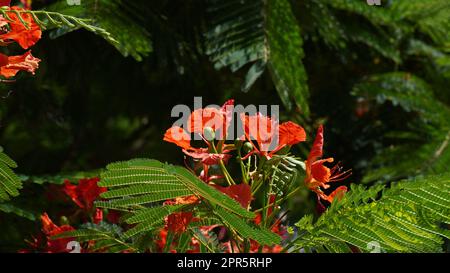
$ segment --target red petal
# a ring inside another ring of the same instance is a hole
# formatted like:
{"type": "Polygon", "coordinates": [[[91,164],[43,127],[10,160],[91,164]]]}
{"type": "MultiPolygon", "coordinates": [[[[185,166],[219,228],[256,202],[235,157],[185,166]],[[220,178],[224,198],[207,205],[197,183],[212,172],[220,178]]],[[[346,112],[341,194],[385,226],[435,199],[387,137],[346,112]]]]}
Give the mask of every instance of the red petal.
{"type": "Polygon", "coordinates": [[[279,127],[279,146],[284,145],[289,145],[291,146],[306,140],[306,134],[304,129],[299,125],[290,121],[288,122],[282,123],[279,127]]]}
{"type": "Polygon", "coordinates": [[[190,142],[191,138],[189,134],[185,132],[183,128],[176,126],[172,126],[174,127],[169,128],[164,135],[164,136],[163,140],[168,142],[173,143],[182,148],[187,150],[191,149],[190,142]]]}
{"type": "Polygon", "coordinates": [[[242,207],[246,208],[247,209],[252,199],[251,188],[248,184],[237,184],[239,185],[234,185],[227,187],[223,187],[216,185],[214,185],[214,187],[227,195],[240,203],[242,207]]]}
{"type": "Polygon", "coordinates": [[[323,131],[323,127],[324,126],[320,125],[317,131],[316,137],[313,144],[312,148],[308,157],[308,163],[309,161],[311,165],[313,162],[314,161],[323,156],[323,146],[324,140],[323,131]]]}
{"type": "MultiPolygon", "coordinates": [[[[33,18],[31,14],[25,13],[20,14],[21,18],[27,23],[28,27],[29,28],[25,27],[15,12],[10,11],[6,13],[11,20],[8,21],[10,27],[10,31],[4,34],[0,35],[0,39],[5,40],[13,40],[17,42],[22,48],[27,49],[35,44],[41,37],[42,32],[40,28],[36,23],[33,18]]],[[[23,11],[24,9],[15,6],[10,8],[12,10],[23,11]]]]}
{"type": "Polygon", "coordinates": [[[329,158],[329,159],[317,161],[312,164],[311,169],[311,174],[313,178],[317,181],[322,183],[326,183],[330,181],[331,174],[331,170],[327,167],[322,164],[325,162],[333,162],[333,158],[329,158]]]}
{"type": "Polygon", "coordinates": [[[341,186],[337,188],[328,196],[327,200],[328,200],[331,204],[336,196],[339,200],[341,200],[346,192],[347,192],[347,187],[345,186],[341,186]]]}
{"type": "Polygon", "coordinates": [[[170,214],[167,219],[167,225],[169,230],[175,233],[182,233],[186,231],[187,227],[192,220],[193,216],[192,212],[177,212],[170,214]]]}
{"type": "Polygon", "coordinates": [[[5,76],[3,77],[9,78],[13,77],[20,71],[25,71],[29,72],[33,74],[39,65],[40,59],[36,58],[31,55],[31,51],[27,51],[24,55],[14,56],[9,56],[6,65],[5,60],[4,56],[0,57],[1,59],[1,64],[5,64],[0,66],[0,75],[5,76]]]}

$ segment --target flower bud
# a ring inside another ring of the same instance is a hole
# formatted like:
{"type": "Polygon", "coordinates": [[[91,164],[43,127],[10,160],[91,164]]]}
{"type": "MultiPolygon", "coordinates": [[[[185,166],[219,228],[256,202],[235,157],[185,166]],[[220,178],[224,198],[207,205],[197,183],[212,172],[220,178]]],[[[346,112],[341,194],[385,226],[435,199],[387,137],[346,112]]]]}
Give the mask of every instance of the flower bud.
{"type": "Polygon", "coordinates": [[[60,223],[60,225],[69,225],[69,221],[67,217],[65,216],[61,216],[59,221],[60,223]]]}
{"type": "Polygon", "coordinates": [[[203,131],[203,134],[206,140],[211,141],[215,139],[215,134],[214,130],[210,127],[205,127],[203,131]]]}
{"type": "Polygon", "coordinates": [[[253,150],[253,146],[252,143],[248,142],[245,142],[243,146],[243,149],[244,153],[248,153],[253,150]]]}

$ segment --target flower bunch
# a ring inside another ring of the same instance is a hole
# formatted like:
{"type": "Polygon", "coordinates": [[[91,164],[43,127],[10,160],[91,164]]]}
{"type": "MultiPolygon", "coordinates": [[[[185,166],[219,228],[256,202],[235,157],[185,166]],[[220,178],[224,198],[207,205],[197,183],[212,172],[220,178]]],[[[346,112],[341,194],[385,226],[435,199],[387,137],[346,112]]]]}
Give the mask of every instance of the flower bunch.
{"type": "MultiPolygon", "coordinates": [[[[26,8],[30,8],[30,1],[26,1],[25,8],[17,6],[9,7],[11,1],[0,1],[0,8],[8,7],[5,16],[0,16],[0,46],[6,46],[14,42],[15,42],[22,48],[26,50],[33,46],[40,40],[42,33],[41,29],[34,19],[32,15],[26,12],[26,8]]],[[[29,50],[22,55],[10,56],[0,53],[0,75],[7,79],[14,77],[19,71],[25,71],[34,74],[39,65],[40,59],[34,57],[29,50]]]]}
{"type": "MultiPolygon", "coordinates": [[[[238,117],[241,127],[243,134],[232,143],[225,142],[234,115],[233,110],[234,100],[229,100],[220,109],[207,107],[193,111],[188,118],[187,127],[173,126],[165,132],[163,140],[174,144],[181,148],[185,156],[186,166],[206,183],[239,202],[246,209],[256,212],[254,223],[270,229],[284,238],[287,233],[282,224],[283,217],[279,217],[280,204],[297,191],[298,187],[288,193],[276,192],[272,189],[274,173],[266,170],[274,169],[274,163],[289,155],[291,147],[306,140],[306,133],[303,127],[291,121],[280,123],[275,119],[259,112],[252,114],[240,113],[238,117]],[[238,177],[232,175],[229,166],[234,154],[241,171],[238,177]],[[204,147],[196,147],[193,136],[199,136],[204,147]]],[[[326,190],[330,188],[330,183],[340,181],[350,176],[350,171],[343,171],[339,163],[332,168],[325,165],[334,162],[333,158],[321,159],[323,155],[323,126],[320,126],[308,157],[303,164],[305,171],[304,185],[316,194],[318,199],[318,204],[322,205],[321,201],[332,202],[336,197],[340,198],[348,189],[343,185],[326,195],[326,190]]],[[[183,233],[191,222],[197,221],[191,211],[172,213],[166,219],[166,226],[160,233],[162,243],[165,239],[168,230],[179,234],[183,233]]],[[[222,244],[228,252],[278,252],[282,250],[282,246],[260,246],[256,241],[238,242],[228,238],[222,244]]],[[[194,204],[200,201],[196,196],[167,201],[166,204],[194,204]]],[[[216,226],[202,226],[202,230],[206,232],[219,227],[216,226]]],[[[195,237],[190,244],[195,248],[195,237]]]]}
{"type": "MultiPolygon", "coordinates": [[[[35,251],[49,253],[54,253],[71,252],[68,243],[75,240],[75,238],[55,238],[53,237],[68,231],[75,231],[74,224],[85,223],[91,223],[98,224],[103,221],[114,224],[118,222],[120,215],[117,211],[112,210],[108,211],[106,217],[104,217],[104,210],[94,207],[94,201],[98,199],[101,193],[106,191],[106,188],[98,186],[99,178],[92,178],[88,179],[80,179],[76,185],[67,180],[64,181],[64,185],[51,188],[50,191],[52,191],[50,195],[51,201],[56,201],[56,199],[62,199],[63,201],[70,199],[72,204],[75,205],[75,210],[69,210],[64,212],[60,212],[60,226],[54,223],[47,213],[43,213],[40,218],[42,227],[41,233],[28,242],[30,249],[25,249],[19,251],[21,252],[33,252],[35,251]]],[[[82,253],[88,250],[81,248],[82,253]]]]}

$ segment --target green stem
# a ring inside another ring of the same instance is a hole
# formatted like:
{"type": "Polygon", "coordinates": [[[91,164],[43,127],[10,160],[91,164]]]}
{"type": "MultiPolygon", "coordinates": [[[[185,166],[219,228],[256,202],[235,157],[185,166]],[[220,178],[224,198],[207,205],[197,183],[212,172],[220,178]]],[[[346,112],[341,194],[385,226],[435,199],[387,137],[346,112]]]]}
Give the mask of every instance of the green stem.
{"type": "MultiPolygon", "coordinates": [[[[273,205],[277,205],[283,202],[288,199],[294,194],[298,192],[300,190],[301,186],[299,186],[296,188],[284,197],[276,201],[273,205]]],[[[271,205],[269,205],[264,207],[263,207],[254,211],[255,213],[258,212],[263,211],[261,210],[265,209],[271,205]]]]}
{"type": "MultiPolygon", "coordinates": [[[[219,165],[229,185],[236,185],[235,181],[233,179],[226,168],[224,164],[222,159],[219,159],[219,165]]],[[[215,143],[211,143],[211,148],[212,148],[214,153],[219,154],[214,144],[215,143]]]]}

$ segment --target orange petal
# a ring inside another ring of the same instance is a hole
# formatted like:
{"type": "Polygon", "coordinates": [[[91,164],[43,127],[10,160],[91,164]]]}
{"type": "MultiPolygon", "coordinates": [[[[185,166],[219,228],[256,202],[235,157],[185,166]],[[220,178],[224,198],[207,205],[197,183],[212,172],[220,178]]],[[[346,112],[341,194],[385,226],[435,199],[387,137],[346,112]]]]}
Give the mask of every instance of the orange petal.
{"type": "Polygon", "coordinates": [[[347,187],[345,186],[341,186],[337,188],[328,196],[327,201],[329,201],[331,204],[336,196],[339,199],[337,200],[341,200],[346,192],[347,192],[347,187]]]}
{"type": "Polygon", "coordinates": [[[210,108],[198,109],[192,112],[188,119],[188,132],[194,133],[203,134],[204,128],[206,127],[210,127],[214,130],[222,129],[226,120],[224,113],[219,109],[214,108],[210,108]]]}
{"type": "Polygon", "coordinates": [[[242,207],[246,208],[247,209],[252,199],[251,188],[248,184],[237,184],[239,185],[234,185],[226,187],[222,187],[217,185],[214,185],[214,187],[240,203],[242,207]]]}
{"type": "MultiPolygon", "coordinates": [[[[11,20],[8,21],[10,27],[10,31],[4,34],[0,35],[0,39],[5,40],[13,40],[17,42],[22,48],[27,49],[32,46],[41,38],[42,32],[40,28],[36,23],[33,18],[31,14],[27,13],[21,13],[20,15],[23,20],[28,26],[28,28],[24,26],[22,22],[18,16],[15,12],[9,11],[11,12],[7,12],[8,16],[11,20]]],[[[12,10],[23,11],[24,9],[15,6],[10,8],[12,10]]]]}
{"type": "MultiPolygon", "coordinates": [[[[8,61],[6,65],[0,66],[0,75],[5,76],[3,77],[9,78],[14,77],[18,71],[25,71],[29,72],[33,74],[39,65],[40,59],[36,58],[32,56],[31,51],[29,51],[24,54],[17,56],[9,56],[8,61]]],[[[2,58],[2,62],[4,65],[5,61],[4,56],[0,58],[2,58]]]]}
{"type": "Polygon", "coordinates": [[[316,137],[313,144],[312,148],[308,157],[308,161],[311,164],[319,158],[323,156],[323,146],[324,140],[323,131],[323,127],[324,126],[320,125],[317,131],[316,137]]]}
{"type": "Polygon", "coordinates": [[[331,174],[331,170],[327,167],[322,164],[325,162],[332,162],[334,158],[328,158],[330,159],[321,160],[314,162],[311,167],[311,175],[313,179],[321,183],[326,183],[330,181],[331,174]]]}
{"type": "Polygon", "coordinates": [[[168,142],[173,143],[182,148],[187,150],[191,149],[190,142],[191,139],[189,134],[185,132],[183,128],[176,126],[172,126],[174,127],[169,128],[164,135],[164,136],[163,140],[168,142]]]}
{"type": "Polygon", "coordinates": [[[293,122],[289,121],[289,122],[282,123],[279,127],[279,146],[284,145],[289,145],[291,146],[306,140],[306,134],[304,129],[299,125],[293,122]]]}

